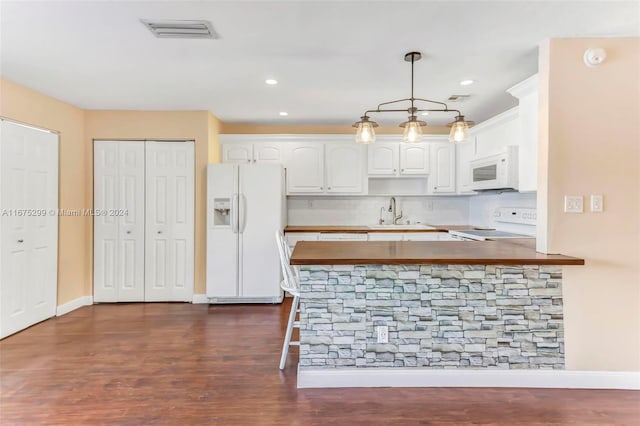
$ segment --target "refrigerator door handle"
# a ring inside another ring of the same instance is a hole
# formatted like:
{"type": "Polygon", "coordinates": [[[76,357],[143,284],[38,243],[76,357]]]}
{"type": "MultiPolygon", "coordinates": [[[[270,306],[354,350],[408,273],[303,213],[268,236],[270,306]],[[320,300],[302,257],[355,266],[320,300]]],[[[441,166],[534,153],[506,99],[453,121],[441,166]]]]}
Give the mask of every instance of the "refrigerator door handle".
{"type": "Polygon", "coordinates": [[[239,215],[238,214],[238,195],[239,194],[235,193],[232,196],[232,202],[230,216],[231,229],[234,234],[237,234],[239,230],[238,223],[238,219],[239,215]]]}
{"type": "Polygon", "coordinates": [[[246,198],[244,194],[240,194],[239,199],[239,222],[238,226],[239,230],[239,233],[243,233],[246,227],[246,198]]]}

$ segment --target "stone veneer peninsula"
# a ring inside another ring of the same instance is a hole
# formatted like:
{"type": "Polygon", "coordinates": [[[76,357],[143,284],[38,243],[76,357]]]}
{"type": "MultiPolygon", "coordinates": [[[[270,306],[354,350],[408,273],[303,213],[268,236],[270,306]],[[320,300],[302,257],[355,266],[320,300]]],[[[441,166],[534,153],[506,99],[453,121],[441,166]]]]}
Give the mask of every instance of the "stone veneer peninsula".
{"type": "Polygon", "coordinates": [[[292,255],[291,263],[301,268],[299,387],[332,386],[399,386],[410,382],[412,386],[429,386],[429,375],[423,375],[424,380],[416,380],[417,374],[437,370],[556,370],[564,368],[564,343],[562,289],[562,265],[583,265],[584,260],[560,255],[545,255],[534,252],[533,240],[475,242],[299,242],[292,255]],[[377,326],[388,326],[388,343],[378,342],[377,326]],[[393,379],[395,374],[415,376],[409,382],[393,379]]]}

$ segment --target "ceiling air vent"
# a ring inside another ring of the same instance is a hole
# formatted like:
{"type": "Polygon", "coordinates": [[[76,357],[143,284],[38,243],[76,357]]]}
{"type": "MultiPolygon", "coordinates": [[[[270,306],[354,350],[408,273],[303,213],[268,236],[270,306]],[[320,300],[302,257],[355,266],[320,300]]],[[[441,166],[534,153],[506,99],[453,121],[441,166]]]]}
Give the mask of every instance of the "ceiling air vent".
{"type": "Polygon", "coordinates": [[[203,39],[218,39],[219,35],[214,30],[211,22],[203,20],[145,20],[141,19],[141,21],[157,38],[180,38],[203,39]]]}
{"type": "Polygon", "coordinates": [[[467,94],[463,94],[465,95],[452,95],[447,99],[451,102],[462,102],[466,100],[471,96],[467,94]]]}

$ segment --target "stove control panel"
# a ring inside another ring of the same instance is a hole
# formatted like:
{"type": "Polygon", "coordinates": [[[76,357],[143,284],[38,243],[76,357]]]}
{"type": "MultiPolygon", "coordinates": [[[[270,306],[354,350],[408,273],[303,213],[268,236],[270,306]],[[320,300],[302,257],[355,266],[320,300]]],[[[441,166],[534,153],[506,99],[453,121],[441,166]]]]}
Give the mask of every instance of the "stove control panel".
{"type": "Polygon", "coordinates": [[[532,208],[499,208],[494,211],[494,220],[498,222],[523,224],[530,225],[536,225],[537,221],[537,210],[532,208]]]}

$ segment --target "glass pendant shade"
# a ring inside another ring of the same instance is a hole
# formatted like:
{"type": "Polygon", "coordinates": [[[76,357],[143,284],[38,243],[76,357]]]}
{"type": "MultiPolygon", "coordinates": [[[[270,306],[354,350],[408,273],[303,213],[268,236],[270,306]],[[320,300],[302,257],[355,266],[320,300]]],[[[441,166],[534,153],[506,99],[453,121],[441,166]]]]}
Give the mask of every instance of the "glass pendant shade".
{"type": "Polygon", "coordinates": [[[420,142],[422,138],[422,127],[426,125],[426,123],[422,121],[418,121],[415,116],[411,116],[408,121],[404,122],[399,126],[404,127],[403,138],[403,142],[408,143],[413,143],[420,142]]]}
{"type": "Polygon", "coordinates": [[[468,137],[468,132],[469,128],[467,122],[465,122],[463,116],[458,116],[455,121],[452,125],[451,130],[449,136],[449,142],[460,142],[466,140],[468,137]]]}
{"type": "Polygon", "coordinates": [[[354,124],[354,127],[356,127],[356,135],[355,139],[356,143],[361,144],[367,144],[374,143],[376,138],[374,128],[378,126],[377,123],[370,120],[366,116],[362,116],[360,121],[354,124]]]}

